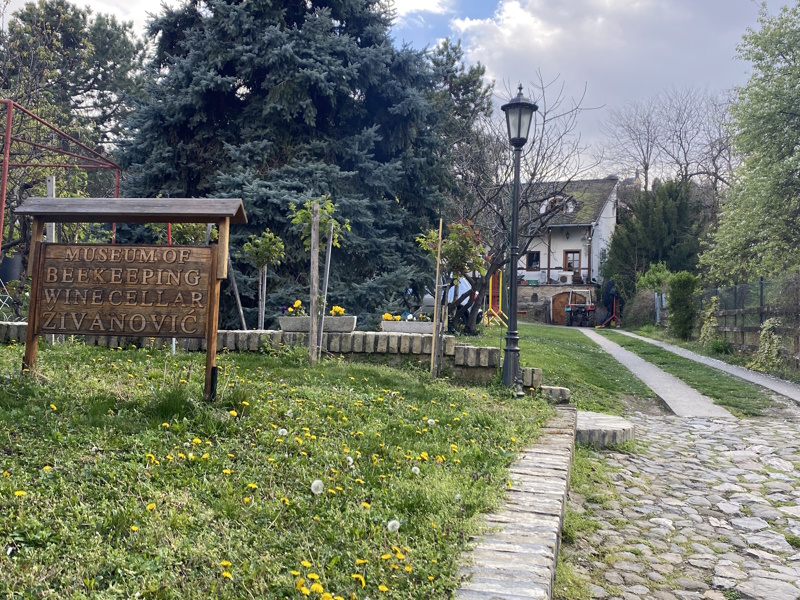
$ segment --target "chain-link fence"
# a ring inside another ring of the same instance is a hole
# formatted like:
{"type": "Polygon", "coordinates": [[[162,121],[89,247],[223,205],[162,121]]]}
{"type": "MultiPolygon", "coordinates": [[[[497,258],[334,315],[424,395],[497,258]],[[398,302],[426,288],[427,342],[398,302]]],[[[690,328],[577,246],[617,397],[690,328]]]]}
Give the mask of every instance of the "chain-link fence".
{"type": "Polygon", "coordinates": [[[701,294],[701,305],[705,306],[715,295],[719,301],[719,308],[716,314],[718,322],[718,330],[727,343],[739,350],[753,352],[757,350],[761,325],[769,318],[779,318],[780,326],[776,331],[780,337],[782,344],[781,353],[795,370],[800,368],[800,272],[780,279],[761,279],[750,283],[707,289],[701,294]]]}

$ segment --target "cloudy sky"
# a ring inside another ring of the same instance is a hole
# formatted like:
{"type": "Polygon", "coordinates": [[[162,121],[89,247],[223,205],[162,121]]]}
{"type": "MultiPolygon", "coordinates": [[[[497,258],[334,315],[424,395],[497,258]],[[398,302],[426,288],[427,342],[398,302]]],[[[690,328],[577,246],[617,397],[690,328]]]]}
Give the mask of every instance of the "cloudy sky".
{"type": "MultiPolygon", "coordinates": [[[[751,0],[395,0],[397,18],[394,33],[398,44],[405,42],[417,48],[431,47],[444,37],[461,39],[469,60],[484,63],[489,77],[495,81],[498,104],[509,97],[510,90],[535,79],[538,70],[546,80],[558,79],[569,96],[579,96],[586,90],[583,106],[596,109],[583,114],[578,125],[585,140],[596,141],[599,123],[610,108],[617,108],[628,102],[651,97],[665,87],[701,87],[716,92],[746,83],[749,65],[735,59],[736,47],[747,27],[756,27],[760,1],[751,0]]],[[[148,14],[158,12],[161,0],[76,0],[92,7],[97,12],[106,12],[134,22],[140,32],[148,14]]],[[[766,0],[769,13],[777,15],[781,6],[798,0],[766,0]]],[[[11,10],[22,5],[25,0],[11,0],[11,10]]]]}

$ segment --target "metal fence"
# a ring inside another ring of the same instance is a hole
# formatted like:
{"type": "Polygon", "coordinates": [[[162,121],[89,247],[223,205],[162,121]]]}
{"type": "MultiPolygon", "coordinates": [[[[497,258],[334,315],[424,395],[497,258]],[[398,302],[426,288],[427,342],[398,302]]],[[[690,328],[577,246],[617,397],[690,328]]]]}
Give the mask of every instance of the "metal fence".
{"type": "Polygon", "coordinates": [[[737,350],[753,352],[758,349],[760,329],[765,320],[774,317],[779,318],[781,324],[776,331],[780,337],[782,344],[781,353],[795,370],[800,369],[800,273],[778,279],[760,279],[754,282],[704,290],[701,296],[701,308],[715,296],[719,299],[719,308],[716,314],[718,322],[718,330],[727,343],[737,350]]]}

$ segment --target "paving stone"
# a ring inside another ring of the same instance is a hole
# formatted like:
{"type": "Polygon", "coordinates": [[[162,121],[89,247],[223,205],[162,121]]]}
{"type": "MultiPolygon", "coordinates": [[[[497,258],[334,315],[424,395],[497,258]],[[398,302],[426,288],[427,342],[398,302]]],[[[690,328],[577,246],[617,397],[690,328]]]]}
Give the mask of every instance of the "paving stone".
{"type": "Polygon", "coordinates": [[[800,589],[793,585],[788,583],[770,579],[758,578],[753,578],[737,585],[735,589],[743,600],[796,600],[800,595],[800,589]]]}
{"type": "Polygon", "coordinates": [[[745,517],[741,518],[733,519],[729,523],[738,529],[752,532],[761,530],[769,527],[769,524],[763,519],[756,517],[745,517]]]}

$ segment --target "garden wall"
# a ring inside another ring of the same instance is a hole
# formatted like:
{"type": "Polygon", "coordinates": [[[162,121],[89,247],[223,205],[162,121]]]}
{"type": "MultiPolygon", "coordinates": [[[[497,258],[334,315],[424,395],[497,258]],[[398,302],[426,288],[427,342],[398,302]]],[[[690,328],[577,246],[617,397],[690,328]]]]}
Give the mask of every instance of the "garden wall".
{"type": "MultiPolygon", "coordinates": [[[[323,333],[322,352],[354,359],[371,359],[388,364],[399,364],[410,361],[429,364],[433,336],[429,334],[415,334],[380,332],[357,332],[350,333],[323,333]]],[[[444,368],[456,378],[475,383],[485,383],[496,375],[501,364],[501,352],[499,348],[476,347],[468,344],[457,343],[455,336],[444,336],[444,368]]],[[[307,334],[267,330],[222,330],[218,332],[217,350],[257,352],[266,347],[273,347],[307,345],[307,334]]],[[[171,344],[171,339],[110,336],[83,336],[85,345],[116,348],[131,345],[139,347],[164,347],[171,344]]],[[[0,322],[0,342],[25,342],[27,323],[0,322]]],[[[541,383],[541,372],[537,369],[525,368],[522,373],[524,387],[538,388],[541,383]]],[[[205,339],[177,339],[177,347],[189,351],[205,350],[205,339]]]]}

